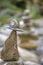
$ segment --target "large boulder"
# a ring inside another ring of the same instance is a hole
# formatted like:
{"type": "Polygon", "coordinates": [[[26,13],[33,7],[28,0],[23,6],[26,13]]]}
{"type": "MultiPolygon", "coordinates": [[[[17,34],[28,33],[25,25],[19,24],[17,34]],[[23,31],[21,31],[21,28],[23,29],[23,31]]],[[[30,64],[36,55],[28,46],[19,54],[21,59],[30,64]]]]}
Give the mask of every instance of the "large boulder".
{"type": "Polygon", "coordinates": [[[1,59],[8,61],[12,60],[12,61],[16,60],[14,61],[18,60],[19,56],[17,46],[17,37],[16,32],[17,31],[13,30],[8,38],[5,42],[5,44],[1,53],[1,59]]]}

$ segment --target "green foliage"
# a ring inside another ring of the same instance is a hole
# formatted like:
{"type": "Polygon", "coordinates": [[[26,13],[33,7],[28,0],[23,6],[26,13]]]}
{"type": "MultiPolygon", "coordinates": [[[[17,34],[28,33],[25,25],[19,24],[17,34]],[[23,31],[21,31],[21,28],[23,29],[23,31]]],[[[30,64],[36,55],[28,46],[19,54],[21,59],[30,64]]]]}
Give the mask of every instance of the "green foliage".
{"type": "Polygon", "coordinates": [[[36,19],[41,17],[39,10],[35,7],[32,7],[31,12],[30,12],[33,18],[36,19]]]}
{"type": "Polygon", "coordinates": [[[8,15],[4,15],[6,16],[0,16],[0,20],[1,24],[5,24],[8,20],[8,19],[12,17],[8,15]]]}
{"type": "MultiPolygon", "coordinates": [[[[41,17],[39,12],[34,6],[33,8],[31,4],[33,3],[30,3],[34,0],[20,0],[22,1],[18,0],[0,0],[0,9],[1,11],[4,7],[4,9],[9,9],[17,13],[22,12],[27,6],[27,9],[30,9],[30,13],[28,14],[32,15],[32,16],[34,19],[39,18],[41,17]]],[[[4,16],[3,14],[2,16],[0,12],[0,22],[4,22],[10,17],[11,17],[9,14],[4,16]],[[5,19],[6,19],[6,20],[5,21],[5,19]]],[[[19,18],[15,17],[18,19],[21,19],[19,18]]]]}
{"type": "Polygon", "coordinates": [[[0,4],[0,8],[2,5],[2,7],[11,9],[12,10],[16,10],[17,12],[18,9],[21,10],[15,6],[11,4],[8,2],[9,3],[5,2],[3,2],[0,4]]]}
{"type": "MultiPolygon", "coordinates": [[[[18,6],[16,6],[12,4],[8,1],[6,0],[7,1],[3,0],[2,2],[1,0],[0,6],[0,10],[6,9],[4,10],[9,9],[12,11],[16,12],[17,13],[22,11],[22,9],[17,7],[18,6]]],[[[0,22],[3,23],[7,22],[7,20],[11,17],[13,17],[8,14],[6,14],[2,15],[0,11],[0,22]]]]}

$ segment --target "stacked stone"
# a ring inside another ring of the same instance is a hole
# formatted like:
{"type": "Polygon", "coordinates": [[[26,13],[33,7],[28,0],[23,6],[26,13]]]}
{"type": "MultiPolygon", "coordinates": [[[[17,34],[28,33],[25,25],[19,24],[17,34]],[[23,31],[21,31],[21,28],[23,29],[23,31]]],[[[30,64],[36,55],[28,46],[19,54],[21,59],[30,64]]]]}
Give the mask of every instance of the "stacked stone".
{"type": "MultiPolygon", "coordinates": [[[[17,37],[16,30],[13,30],[8,38],[5,42],[4,46],[1,53],[1,59],[6,62],[4,63],[7,65],[23,65],[23,64],[19,62],[17,64],[17,62],[19,59],[19,55],[17,45],[17,37]]],[[[4,65],[4,64],[3,63],[3,65],[4,65]]]]}

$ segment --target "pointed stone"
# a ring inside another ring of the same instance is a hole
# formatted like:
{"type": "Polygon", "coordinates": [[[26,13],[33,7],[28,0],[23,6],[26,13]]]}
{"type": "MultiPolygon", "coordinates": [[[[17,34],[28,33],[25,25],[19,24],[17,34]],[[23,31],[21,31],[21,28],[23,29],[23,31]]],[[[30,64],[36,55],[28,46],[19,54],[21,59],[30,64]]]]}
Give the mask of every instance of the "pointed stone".
{"type": "Polygon", "coordinates": [[[13,60],[12,61],[16,60],[14,61],[18,60],[19,56],[17,46],[17,35],[15,30],[13,30],[8,38],[5,42],[5,44],[1,53],[1,59],[8,61],[9,61],[13,60]]]}

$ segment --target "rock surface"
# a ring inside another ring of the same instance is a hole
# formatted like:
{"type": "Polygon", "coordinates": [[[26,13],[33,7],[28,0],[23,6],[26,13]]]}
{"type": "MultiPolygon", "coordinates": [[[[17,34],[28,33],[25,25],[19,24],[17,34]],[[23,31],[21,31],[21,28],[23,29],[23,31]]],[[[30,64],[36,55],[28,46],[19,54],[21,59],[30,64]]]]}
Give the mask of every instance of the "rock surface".
{"type": "Polygon", "coordinates": [[[38,46],[34,43],[26,42],[27,43],[22,43],[21,42],[20,47],[28,50],[33,50],[31,49],[35,50],[37,47],[38,46]]]}
{"type": "Polygon", "coordinates": [[[6,63],[6,65],[25,65],[22,63],[13,62],[10,62],[6,63]]]}
{"type": "Polygon", "coordinates": [[[19,56],[17,46],[17,40],[16,35],[16,31],[13,30],[8,38],[5,42],[5,44],[1,53],[1,59],[6,60],[7,61],[8,59],[8,61],[13,60],[11,61],[18,60],[19,56]]]}
{"type": "Polygon", "coordinates": [[[39,58],[38,57],[35,53],[22,48],[18,47],[19,53],[20,58],[21,57],[23,61],[29,61],[38,63],[39,62],[39,58]]]}
{"type": "Polygon", "coordinates": [[[32,49],[36,49],[37,48],[37,44],[29,41],[34,38],[35,40],[36,37],[35,36],[25,35],[19,35],[19,37],[21,41],[19,45],[21,48],[30,49],[28,50],[32,49]]]}
{"type": "Polygon", "coordinates": [[[24,65],[24,61],[23,63],[20,59],[20,61],[4,61],[0,62],[0,65],[24,65]]]}

